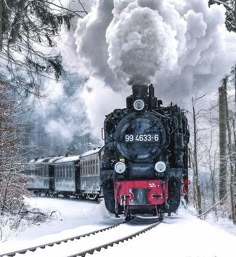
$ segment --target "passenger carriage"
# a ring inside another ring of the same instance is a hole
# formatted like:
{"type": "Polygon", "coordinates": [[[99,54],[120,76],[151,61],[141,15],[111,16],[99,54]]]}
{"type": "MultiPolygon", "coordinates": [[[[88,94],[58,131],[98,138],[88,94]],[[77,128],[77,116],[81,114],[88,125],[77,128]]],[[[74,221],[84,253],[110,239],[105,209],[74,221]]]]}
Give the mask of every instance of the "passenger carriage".
{"type": "Polygon", "coordinates": [[[54,162],[63,157],[46,157],[48,158],[34,159],[32,160],[28,163],[27,168],[24,173],[27,177],[27,189],[37,195],[41,195],[43,192],[46,196],[53,192],[55,187],[54,182],[54,170],[53,166],[54,162]]]}
{"type": "Polygon", "coordinates": [[[98,199],[101,193],[100,169],[101,167],[101,156],[102,150],[101,148],[97,148],[97,149],[89,151],[81,155],[80,160],[80,185],[81,195],[83,198],[87,198],[93,200],[94,200],[98,199]]]}
{"type": "Polygon", "coordinates": [[[54,180],[55,186],[54,193],[56,196],[60,194],[61,194],[66,197],[73,196],[79,197],[80,193],[80,163],[79,165],[80,160],[80,156],[78,155],[74,156],[64,157],[55,162],[54,167],[54,180]]]}

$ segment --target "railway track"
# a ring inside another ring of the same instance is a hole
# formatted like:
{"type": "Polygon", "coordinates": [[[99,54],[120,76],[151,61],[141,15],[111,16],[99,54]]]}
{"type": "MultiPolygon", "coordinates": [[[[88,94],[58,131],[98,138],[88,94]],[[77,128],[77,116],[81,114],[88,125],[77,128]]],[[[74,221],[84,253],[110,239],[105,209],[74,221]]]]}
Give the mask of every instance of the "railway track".
{"type": "Polygon", "coordinates": [[[134,226],[128,222],[122,222],[105,228],[80,235],[56,241],[27,248],[16,251],[1,253],[0,257],[13,256],[17,257],[23,254],[26,257],[53,256],[62,257],[72,257],[81,256],[83,257],[87,254],[92,254],[97,251],[108,248],[110,246],[112,247],[116,244],[126,241],[142,234],[158,225],[161,222],[156,220],[154,223],[148,225],[144,225],[134,226]]]}

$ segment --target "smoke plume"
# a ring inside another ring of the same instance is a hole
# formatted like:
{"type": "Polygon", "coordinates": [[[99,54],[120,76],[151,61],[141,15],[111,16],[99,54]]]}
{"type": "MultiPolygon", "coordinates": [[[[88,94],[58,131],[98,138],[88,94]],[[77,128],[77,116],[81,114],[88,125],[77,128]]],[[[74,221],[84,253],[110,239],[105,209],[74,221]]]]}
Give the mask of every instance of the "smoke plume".
{"type": "Polygon", "coordinates": [[[158,96],[165,100],[182,104],[193,95],[197,94],[210,92],[218,86],[221,78],[229,72],[236,59],[236,35],[227,32],[224,24],[225,16],[225,10],[222,6],[214,5],[209,8],[206,0],[185,0],[181,1],[173,0],[116,0],[110,1],[100,0],[91,10],[88,15],[78,22],[75,39],[78,62],[78,70],[90,75],[92,79],[87,92],[83,94],[89,116],[92,123],[100,127],[105,115],[114,109],[114,104],[117,108],[125,106],[119,105],[123,101],[113,99],[119,99],[130,91],[126,84],[133,84],[154,83],[158,96]],[[103,105],[102,110],[94,107],[94,103],[103,105]],[[97,119],[103,115],[101,121],[97,119]]]}
{"type": "Polygon", "coordinates": [[[178,90],[186,90],[186,95],[194,88],[205,88],[220,78],[228,70],[235,60],[235,51],[231,52],[229,48],[229,42],[235,40],[235,35],[231,35],[224,27],[224,9],[220,6],[213,6],[209,9],[205,0],[184,0],[181,5],[179,1],[131,0],[121,0],[108,1],[100,0],[97,4],[85,18],[79,21],[76,33],[76,42],[80,68],[105,82],[109,86],[118,89],[122,85],[129,83],[136,84],[153,82],[158,85],[158,90],[164,95],[171,90],[175,96],[178,90]]]}

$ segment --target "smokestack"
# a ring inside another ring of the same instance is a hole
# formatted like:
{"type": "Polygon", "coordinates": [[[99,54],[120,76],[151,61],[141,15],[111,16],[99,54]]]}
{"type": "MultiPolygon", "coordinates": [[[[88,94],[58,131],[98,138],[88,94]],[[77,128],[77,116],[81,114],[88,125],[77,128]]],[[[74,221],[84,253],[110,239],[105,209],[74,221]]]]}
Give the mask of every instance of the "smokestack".
{"type": "Polygon", "coordinates": [[[137,99],[143,99],[146,103],[146,101],[148,97],[148,85],[133,85],[132,88],[132,95],[128,96],[126,99],[126,105],[128,109],[132,108],[133,106],[133,102],[137,99]]]}
{"type": "Polygon", "coordinates": [[[136,99],[146,99],[146,98],[148,94],[148,85],[134,85],[132,86],[133,94],[133,98],[136,99]]]}

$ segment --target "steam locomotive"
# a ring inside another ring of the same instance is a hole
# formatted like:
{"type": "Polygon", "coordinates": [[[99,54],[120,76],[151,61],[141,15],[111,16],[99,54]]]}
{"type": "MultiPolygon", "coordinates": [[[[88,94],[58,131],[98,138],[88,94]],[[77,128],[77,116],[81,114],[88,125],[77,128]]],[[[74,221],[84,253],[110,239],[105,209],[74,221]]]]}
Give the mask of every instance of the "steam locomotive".
{"type": "Polygon", "coordinates": [[[178,209],[182,197],[188,202],[188,152],[189,132],[187,119],[183,111],[176,105],[162,107],[162,101],[157,99],[154,95],[154,89],[152,85],[134,85],[132,89],[134,93],[126,98],[126,109],[116,109],[106,117],[104,124],[104,137],[105,143],[103,147],[95,149],[78,156],[63,157],[62,156],[31,160],[24,173],[28,178],[28,189],[39,195],[41,194],[68,197],[72,196],[83,199],[96,200],[104,196],[106,209],[117,216],[123,214],[127,220],[137,214],[151,214],[163,218],[164,213],[170,214],[178,209]]]}
{"type": "Polygon", "coordinates": [[[105,144],[103,148],[100,176],[105,205],[108,211],[118,216],[122,213],[128,220],[132,215],[139,214],[151,214],[162,218],[164,213],[170,214],[178,209],[181,199],[181,195],[188,202],[188,152],[189,132],[187,119],[183,111],[176,105],[171,104],[166,107],[162,107],[162,101],[157,99],[154,95],[154,87],[151,85],[132,85],[132,95],[128,96],[126,100],[126,108],[122,109],[116,109],[107,116],[104,123],[104,136],[105,144]]]}

